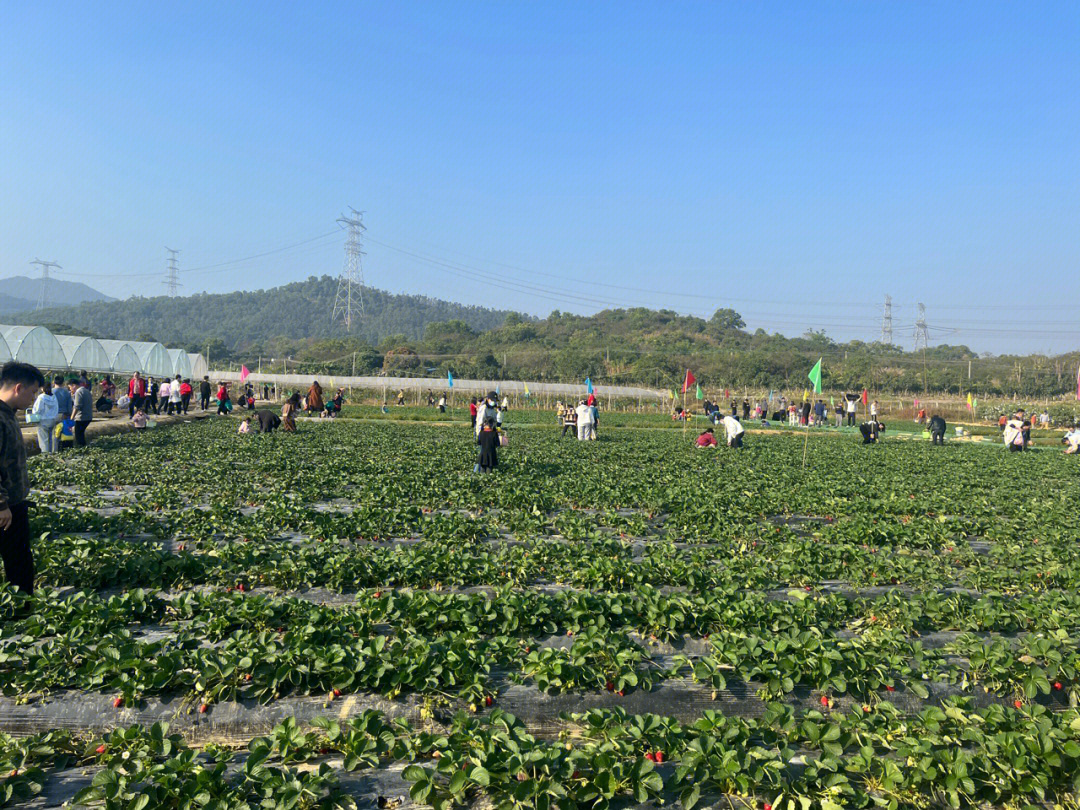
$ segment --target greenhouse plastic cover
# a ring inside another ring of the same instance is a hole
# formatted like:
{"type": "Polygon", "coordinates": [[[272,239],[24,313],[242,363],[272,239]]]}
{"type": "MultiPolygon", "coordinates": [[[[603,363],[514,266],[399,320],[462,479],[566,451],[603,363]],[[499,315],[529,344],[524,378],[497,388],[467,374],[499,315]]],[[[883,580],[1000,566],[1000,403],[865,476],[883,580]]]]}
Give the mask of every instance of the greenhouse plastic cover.
{"type": "Polygon", "coordinates": [[[65,369],[69,367],[67,357],[55,336],[46,328],[39,326],[1,326],[2,332],[13,358],[21,362],[30,363],[40,368],[65,369]]]}
{"type": "Polygon", "coordinates": [[[110,357],[111,371],[118,373],[130,374],[136,371],[142,371],[141,361],[135,351],[126,341],[114,340],[101,340],[100,343],[110,357]]]}
{"type": "Polygon", "coordinates": [[[111,359],[108,353],[98,340],[93,338],[81,336],[55,335],[66,357],[68,368],[96,372],[109,372],[113,371],[111,359]]]}

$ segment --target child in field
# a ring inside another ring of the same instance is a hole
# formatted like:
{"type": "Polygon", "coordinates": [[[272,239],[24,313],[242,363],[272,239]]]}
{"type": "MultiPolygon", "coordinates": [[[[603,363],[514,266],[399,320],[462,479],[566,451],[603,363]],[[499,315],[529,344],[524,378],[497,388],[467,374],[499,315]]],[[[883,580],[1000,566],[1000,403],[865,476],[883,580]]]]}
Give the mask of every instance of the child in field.
{"type": "Polygon", "coordinates": [[[131,422],[136,429],[142,429],[146,427],[147,421],[147,416],[144,408],[139,408],[131,418],[131,422]]]}
{"type": "Polygon", "coordinates": [[[499,444],[499,435],[497,431],[494,418],[486,417],[482,425],[478,438],[479,453],[476,470],[482,472],[492,472],[498,465],[497,450],[499,444]]]}
{"type": "Polygon", "coordinates": [[[248,434],[251,429],[251,417],[249,416],[243,419],[240,424],[238,430],[238,434],[248,434]]]}

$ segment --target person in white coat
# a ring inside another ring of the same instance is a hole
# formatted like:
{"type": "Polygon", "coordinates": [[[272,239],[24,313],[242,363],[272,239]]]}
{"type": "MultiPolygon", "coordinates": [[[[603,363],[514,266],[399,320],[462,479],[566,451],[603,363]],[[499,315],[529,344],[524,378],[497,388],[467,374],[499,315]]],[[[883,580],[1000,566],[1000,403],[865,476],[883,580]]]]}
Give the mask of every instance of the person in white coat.
{"type": "Polygon", "coordinates": [[[594,415],[591,407],[582,399],[575,410],[577,416],[578,438],[581,441],[591,440],[595,438],[595,426],[594,415]]]}
{"type": "Polygon", "coordinates": [[[497,411],[495,403],[498,396],[492,391],[481,401],[478,407],[476,420],[474,426],[474,432],[478,440],[485,419],[489,417],[495,422],[497,411]]]}
{"type": "Polygon", "coordinates": [[[54,453],[59,450],[59,439],[55,434],[55,429],[59,415],[58,404],[50,383],[47,379],[31,410],[37,425],[37,437],[40,450],[43,454],[54,453]]]}
{"type": "Polygon", "coordinates": [[[724,416],[722,420],[726,434],[727,446],[733,448],[742,448],[742,440],[745,430],[741,423],[736,417],[729,414],[724,416]]]}

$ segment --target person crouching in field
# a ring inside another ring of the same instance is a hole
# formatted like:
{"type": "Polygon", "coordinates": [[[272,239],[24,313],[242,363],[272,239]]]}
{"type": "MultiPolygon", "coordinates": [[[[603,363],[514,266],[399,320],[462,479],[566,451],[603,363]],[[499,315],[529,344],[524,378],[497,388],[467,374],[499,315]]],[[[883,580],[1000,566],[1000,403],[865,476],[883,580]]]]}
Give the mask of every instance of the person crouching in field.
{"type": "Polygon", "coordinates": [[[478,436],[479,454],[475,469],[480,472],[491,472],[498,466],[498,456],[499,437],[494,418],[486,417],[483,422],[478,436]]]}
{"type": "Polygon", "coordinates": [[[725,429],[727,446],[731,448],[741,448],[745,430],[743,426],[735,416],[729,414],[724,416],[722,421],[725,429]]]}
{"type": "Polygon", "coordinates": [[[704,432],[699,435],[696,440],[696,447],[701,448],[717,447],[718,443],[716,439],[712,428],[707,428],[704,432]]]}
{"type": "Polygon", "coordinates": [[[871,420],[860,425],[860,431],[863,437],[863,444],[873,444],[877,442],[879,438],[879,434],[885,430],[885,425],[875,420],[871,420]]]}

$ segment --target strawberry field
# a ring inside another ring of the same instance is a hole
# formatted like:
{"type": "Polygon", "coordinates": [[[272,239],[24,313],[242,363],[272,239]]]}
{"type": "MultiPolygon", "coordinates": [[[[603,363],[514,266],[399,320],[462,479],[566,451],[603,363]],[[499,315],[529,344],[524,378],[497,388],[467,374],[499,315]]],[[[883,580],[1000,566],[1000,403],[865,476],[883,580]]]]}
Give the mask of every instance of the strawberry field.
{"type": "Polygon", "coordinates": [[[802,435],[754,435],[741,451],[695,451],[681,431],[610,429],[596,442],[560,441],[555,427],[513,427],[495,475],[474,475],[475,448],[467,427],[339,421],[302,424],[299,433],[240,437],[229,419],[99,440],[88,452],[31,459],[39,591],[29,600],[0,584],[0,806],[146,808],[481,806],[528,808],[661,805],[775,808],[1029,806],[1076,808],[1080,799],[1080,635],[1080,518],[1075,460],[1051,448],[1009,455],[998,446],[889,441],[867,448],[850,436],[813,437],[804,471],[802,435]]]}

